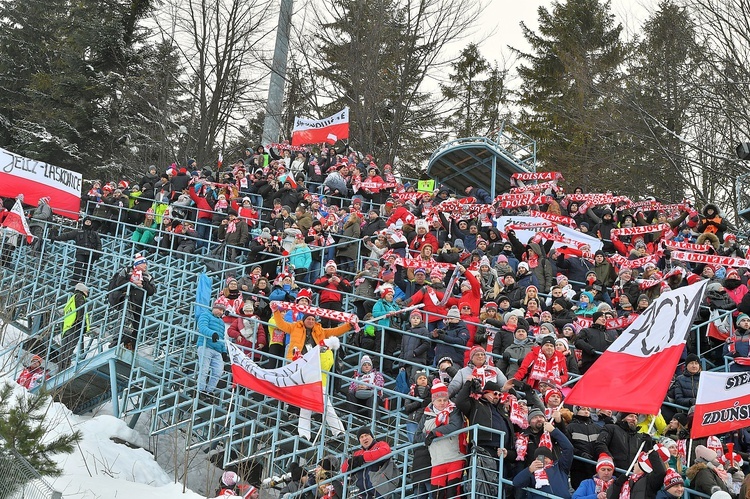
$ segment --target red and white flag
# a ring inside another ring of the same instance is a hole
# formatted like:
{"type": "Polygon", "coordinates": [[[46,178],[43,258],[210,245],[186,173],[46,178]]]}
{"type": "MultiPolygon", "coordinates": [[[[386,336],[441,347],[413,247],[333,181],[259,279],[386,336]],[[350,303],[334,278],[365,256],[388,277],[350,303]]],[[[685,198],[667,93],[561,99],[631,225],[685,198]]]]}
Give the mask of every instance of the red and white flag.
{"type": "Polygon", "coordinates": [[[707,280],[663,293],[623,332],[578,381],[566,399],[566,404],[646,414],[657,414],[662,404],[683,350],[689,330],[702,302],[707,280]]]}
{"type": "Polygon", "coordinates": [[[13,207],[4,220],[2,224],[5,227],[25,236],[29,245],[33,240],[34,236],[31,233],[21,203],[17,198],[13,207]]]}
{"type": "Polygon", "coordinates": [[[341,111],[329,117],[318,120],[295,117],[292,133],[292,145],[297,146],[320,143],[326,143],[333,144],[339,140],[349,138],[349,108],[347,107],[341,111]]]}
{"type": "Polygon", "coordinates": [[[712,435],[717,435],[750,426],[750,375],[746,372],[732,372],[728,373],[708,372],[700,372],[700,377],[691,432],[691,438],[695,439],[712,435]]]}
{"type": "Polygon", "coordinates": [[[230,357],[233,380],[237,384],[276,399],[301,408],[320,413],[324,413],[324,407],[320,355],[320,348],[316,346],[296,361],[276,369],[264,369],[260,367],[251,359],[235,344],[228,341],[226,343],[230,357]]]}

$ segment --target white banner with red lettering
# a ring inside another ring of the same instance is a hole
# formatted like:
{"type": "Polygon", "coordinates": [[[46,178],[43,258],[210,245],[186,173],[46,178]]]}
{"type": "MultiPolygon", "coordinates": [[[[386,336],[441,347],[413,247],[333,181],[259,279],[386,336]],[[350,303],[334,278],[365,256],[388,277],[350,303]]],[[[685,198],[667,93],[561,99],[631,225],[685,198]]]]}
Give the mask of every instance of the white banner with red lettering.
{"type": "Polygon", "coordinates": [[[324,409],[320,355],[320,347],[316,346],[295,361],[277,369],[262,369],[236,345],[230,341],[226,341],[234,383],[297,407],[319,413],[323,413],[324,409]]]}
{"type": "Polygon", "coordinates": [[[702,281],[692,285],[664,292],[619,336],[578,381],[566,398],[566,404],[630,412],[638,414],[658,414],[684,348],[686,338],[702,302],[708,281],[702,281]]]}
{"type": "Polygon", "coordinates": [[[737,372],[723,373],[702,371],[700,375],[691,432],[691,438],[695,439],[712,435],[718,435],[750,426],[750,372],[737,372]]]}
{"type": "Polygon", "coordinates": [[[591,205],[602,205],[606,204],[629,203],[632,201],[626,196],[616,196],[605,194],[589,193],[591,194],[571,194],[565,197],[565,200],[570,202],[585,203],[591,205]]]}
{"type": "Polygon", "coordinates": [[[0,196],[15,198],[20,194],[24,194],[24,203],[34,205],[43,197],[50,197],[49,205],[55,213],[77,221],[80,208],[82,183],[82,175],[76,172],[21,156],[0,148],[0,196]]]}
{"type": "Polygon", "coordinates": [[[339,140],[349,138],[349,108],[347,107],[341,111],[331,116],[318,120],[306,118],[295,117],[292,134],[292,145],[299,146],[310,144],[325,143],[333,144],[339,140]]]}

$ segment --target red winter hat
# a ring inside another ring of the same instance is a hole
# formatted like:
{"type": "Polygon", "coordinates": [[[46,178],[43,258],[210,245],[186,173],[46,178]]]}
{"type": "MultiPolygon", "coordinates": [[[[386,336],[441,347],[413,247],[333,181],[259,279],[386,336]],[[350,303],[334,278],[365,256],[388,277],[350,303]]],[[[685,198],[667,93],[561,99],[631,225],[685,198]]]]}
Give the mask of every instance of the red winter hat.
{"type": "Polygon", "coordinates": [[[608,466],[614,470],[615,466],[612,457],[605,453],[600,453],[596,466],[597,473],[600,469],[602,467],[608,466]]]}
{"type": "Polygon", "coordinates": [[[563,396],[561,391],[556,388],[545,390],[543,398],[545,404],[547,404],[551,396],[557,394],[560,398],[562,401],[563,396]]]}
{"type": "Polygon", "coordinates": [[[475,354],[478,353],[485,353],[486,355],[486,351],[482,346],[478,345],[474,345],[470,350],[469,355],[469,359],[472,359],[475,354]]]}
{"type": "Polygon", "coordinates": [[[296,297],[295,302],[298,302],[300,299],[305,298],[310,302],[312,302],[312,294],[310,290],[306,288],[304,288],[299,291],[296,297]]]}
{"type": "Polygon", "coordinates": [[[728,280],[741,280],[741,278],[737,270],[735,269],[730,269],[726,274],[725,279],[728,280]]]}
{"type": "Polygon", "coordinates": [[[680,474],[670,468],[668,468],[663,482],[665,491],[666,490],[676,485],[684,485],[684,481],[680,474]]]}
{"type": "Polygon", "coordinates": [[[448,394],[448,388],[445,384],[441,382],[438,382],[433,384],[431,388],[431,393],[432,397],[434,397],[439,394],[444,394],[447,398],[448,394]]]}

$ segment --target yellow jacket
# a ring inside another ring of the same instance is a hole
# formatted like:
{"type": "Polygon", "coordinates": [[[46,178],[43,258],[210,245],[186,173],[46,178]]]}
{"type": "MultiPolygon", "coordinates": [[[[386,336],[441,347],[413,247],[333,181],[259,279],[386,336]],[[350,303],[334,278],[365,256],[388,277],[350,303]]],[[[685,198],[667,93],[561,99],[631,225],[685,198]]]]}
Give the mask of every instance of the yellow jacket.
{"type": "MultiPolygon", "coordinates": [[[[657,436],[662,436],[667,427],[667,423],[661,414],[656,416],[656,419],[653,428],[650,434],[652,437],[657,436]]],[[[637,428],[639,433],[647,433],[652,420],[655,416],[651,415],[646,415],[642,422],[640,416],[638,421],[637,428]]]]}

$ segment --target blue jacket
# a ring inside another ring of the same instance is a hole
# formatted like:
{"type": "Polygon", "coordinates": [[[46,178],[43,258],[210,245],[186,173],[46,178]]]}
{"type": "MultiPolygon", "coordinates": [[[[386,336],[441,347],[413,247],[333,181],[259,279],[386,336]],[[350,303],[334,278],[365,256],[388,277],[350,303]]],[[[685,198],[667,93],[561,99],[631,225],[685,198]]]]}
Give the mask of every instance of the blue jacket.
{"type": "Polygon", "coordinates": [[[689,408],[695,404],[699,382],[700,372],[693,375],[686,371],[675,379],[675,402],[679,405],[684,406],[689,408]]]}
{"type": "Polygon", "coordinates": [[[290,264],[294,266],[295,269],[309,269],[312,263],[311,251],[309,247],[304,245],[298,245],[293,247],[289,255],[289,260],[290,264]]]}
{"type": "MultiPolygon", "coordinates": [[[[542,492],[559,496],[565,499],[570,499],[570,495],[568,482],[570,469],[573,461],[574,451],[574,447],[560,429],[555,428],[550,435],[554,441],[558,444],[561,450],[560,459],[549,468],[545,469],[550,483],[538,489],[542,492]]],[[[528,487],[533,489],[535,481],[534,476],[529,470],[527,466],[513,478],[513,485],[516,489],[528,487]]],[[[527,491],[525,497],[529,499],[537,498],[542,499],[547,497],[527,491]]]]}
{"type": "Polygon", "coordinates": [[[225,324],[222,319],[215,316],[211,313],[202,313],[198,320],[198,331],[199,335],[197,343],[199,347],[204,346],[223,353],[227,352],[226,346],[224,342],[225,330],[225,324]],[[218,342],[211,341],[214,333],[218,334],[219,338],[218,342]]]}
{"type": "Polygon", "coordinates": [[[579,486],[575,491],[572,497],[574,499],[596,499],[597,495],[596,488],[596,484],[593,478],[591,478],[582,481],[579,486]]]}

